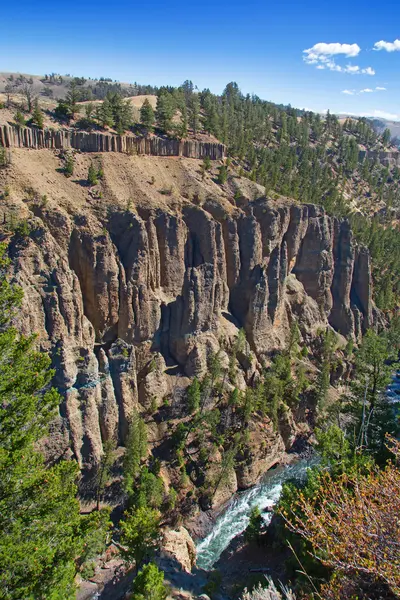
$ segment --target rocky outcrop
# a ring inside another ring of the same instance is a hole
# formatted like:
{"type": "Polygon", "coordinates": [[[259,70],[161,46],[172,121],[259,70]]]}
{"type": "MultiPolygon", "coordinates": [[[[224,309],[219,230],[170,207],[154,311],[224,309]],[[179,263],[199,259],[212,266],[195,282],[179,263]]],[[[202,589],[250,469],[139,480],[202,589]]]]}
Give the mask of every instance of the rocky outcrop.
{"type": "MultiPolygon", "coordinates": [[[[69,432],[71,448],[81,464],[100,457],[104,441],[114,436],[124,443],[130,417],[136,406],[145,410],[159,406],[171,389],[168,365],[173,365],[183,376],[203,375],[207,368],[207,356],[220,348],[221,338],[237,335],[240,326],[245,329],[253,357],[243,372],[243,385],[255,376],[259,364],[268,353],[285,346],[292,321],[297,321],[304,340],[309,342],[321,328],[332,326],[337,331],[354,338],[373,323],[374,314],[371,296],[371,271],[368,251],[356,246],[347,222],[331,218],[314,205],[300,206],[261,198],[248,204],[244,209],[226,209],[214,202],[205,203],[203,208],[189,204],[181,211],[171,212],[167,209],[151,209],[140,214],[109,208],[106,219],[92,213],[70,215],[60,209],[43,208],[35,219],[35,230],[25,239],[16,237],[10,247],[16,280],[26,290],[20,319],[24,330],[38,332],[40,345],[51,353],[56,373],[54,381],[64,397],[60,410],[64,428],[69,432]]],[[[278,454],[283,445],[278,441],[238,476],[243,487],[271,464],[271,456],[278,454]]]]}
{"type": "Polygon", "coordinates": [[[246,489],[253,485],[270,469],[275,465],[280,462],[285,451],[285,445],[282,433],[283,428],[279,427],[279,432],[275,431],[271,422],[267,423],[262,423],[257,425],[253,423],[249,425],[249,442],[245,459],[239,465],[237,472],[237,481],[239,489],[246,489]]]}
{"type": "Polygon", "coordinates": [[[42,149],[42,148],[63,150],[74,149],[84,152],[119,152],[131,154],[162,156],[183,156],[189,158],[201,159],[208,157],[212,160],[219,160],[225,157],[225,145],[218,143],[189,140],[182,141],[154,136],[148,138],[92,132],[92,133],[67,130],[53,130],[49,129],[43,130],[35,128],[7,125],[0,125],[0,145],[8,148],[17,147],[21,148],[42,149]]]}
{"type": "Polygon", "coordinates": [[[366,159],[375,162],[375,161],[385,166],[393,167],[394,166],[400,166],[400,152],[396,151],[375,151],[359,150],[359,161],[362,162],[366,159]]]}
{"type": "Polygon", "coordinates": [[[181,526],[176,530],[168,529],[163,532],[163,536],[161,548],[161,558],[165,558],[172,559],[178,563],[185,572],[190,573],[195,566],[196,562],[196,547],[189,533],[185,527],[181,526]]]}

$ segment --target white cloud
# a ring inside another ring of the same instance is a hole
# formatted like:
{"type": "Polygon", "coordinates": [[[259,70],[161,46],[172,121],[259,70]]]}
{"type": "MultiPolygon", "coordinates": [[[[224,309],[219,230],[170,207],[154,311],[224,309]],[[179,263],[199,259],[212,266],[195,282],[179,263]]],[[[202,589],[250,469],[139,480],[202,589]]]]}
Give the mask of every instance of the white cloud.
{"type": "MultiPolygon", "coordinates": [[[[355,57],[360,53],[361,49],[357,44],[324,43],[317,43],[311,48],[304,50],[305,55],[311,59],[309,60],[314,60],[318,57],[325,56],[331,56],[340,54],[344,55],[348,57],[355,57]]],[[[308,62],[306,58],[306,62],[308,62]]]]}
{"type": "Polygon", "coordinates": [[[360,90],[352,89],[353,90],[346,89],[341,92],[342,94],[351,95],[358,95],[366,93],[374,93],[380,91],[386,91],[386,88],[377,86],[375,89],[369,88],[365,88],[360,90]]]}
{"type": "Polygon", "coordinates": [[[382,40],[374,44],[374,50],[378,51],[383,50],[388,51],[386,52],[400,51],[400,40],[398,39],[397,39],[393,41],[395,42],[387,42],[382,40]]]}
{"type": "Polygon", "coordinates": [[[344,66],[338,65],[333,57],[341,55],[351,58],[356,56],[360,53],[361,49],[357,44],[323,43],[318,43],[310,48],[303,51],[303,60],[308,64],[315,65],[317,69],[322,70],[326,69],[337,72],[352,74],[356,74],[375,75],[375,71],[371,67],[361,68],[356,65],[350,65],[344,66]]]}

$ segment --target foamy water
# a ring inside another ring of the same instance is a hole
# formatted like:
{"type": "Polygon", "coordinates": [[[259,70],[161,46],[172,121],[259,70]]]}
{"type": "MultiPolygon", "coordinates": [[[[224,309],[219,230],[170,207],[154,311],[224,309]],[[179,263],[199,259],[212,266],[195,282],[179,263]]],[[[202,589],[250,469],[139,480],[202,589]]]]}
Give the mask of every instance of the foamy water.
{"type": "MultiPolygon", "coordinates": [[[[309,460],[303,459],[284,467],[280,467],[267,473],[259,484],[243,492],[235,494],[223,512],[217,519],[213,529],[207,537],[197,543],[197,566],[208,571],[217,562],[222,553],[229,545],[232,540],[246,529],[249,522],[249,517],[253,507],[258,506],[261,512],[268,508],[273,507],[279,499],[284,482],[292,478],[301,479],[305,477],[307,468],[316,462],[316,458],[309,460]]],[[[267,512],[263,514],[264,521],[268,524],[271,518],[271,514],[267,512]]]]}

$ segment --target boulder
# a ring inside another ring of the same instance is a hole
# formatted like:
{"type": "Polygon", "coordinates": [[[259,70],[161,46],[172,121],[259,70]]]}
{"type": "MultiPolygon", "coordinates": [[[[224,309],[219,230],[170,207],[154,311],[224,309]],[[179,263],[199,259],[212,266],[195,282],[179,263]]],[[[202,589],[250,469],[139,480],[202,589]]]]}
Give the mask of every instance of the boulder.
{"type": "Polygon", "coordinates": [[[181,567],[186,572],[190,573],[195,566],[196,562],[196,549],[195,544],[187,530],[182,526],[176,530],[168,529],[163,532],[163,538],[161,548],[161,553],[162,557],[175,560],[181,567]]]}

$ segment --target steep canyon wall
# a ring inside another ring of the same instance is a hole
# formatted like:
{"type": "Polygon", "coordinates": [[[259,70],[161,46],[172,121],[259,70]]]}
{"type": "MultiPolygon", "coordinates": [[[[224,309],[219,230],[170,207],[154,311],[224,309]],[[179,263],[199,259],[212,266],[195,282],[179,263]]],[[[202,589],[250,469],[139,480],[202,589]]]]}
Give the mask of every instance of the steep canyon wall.
{"type": "Polygon", "coordinates": [[[184,376],[202,375],[207,369],[207,356],[221,348],[222,360],[226,355],[220,339],[235,336],[240,327],[244,327],[253,358],[242,357],[243,386],[256,375],[260,360],[270,351],[285,347],[292,321],[297,320],[305,342],[310,341],[320,328],[331,326],[338,332],[355,338],[374,321],[369,253],[355,244],[347,222],[331,218],[315,205],[297,205],[260,199],[249,203],[246,208],[227,211],[218,202],[209,200],[201,207],[188,203],[179,211],[156,208],[134,212],[109,208],[106,220],[93,213],[71,215],[64,211],[36,206],[35,229],[28,238],[15,239],[10,246],[15,278],[25,291],[21,322],[26,332],[38,332],[41,345],[51,353],[56,370],[55,383],[62,393],[61,424],[57,434],[62,443],[70,446],[81,464],[100,457],[104,440],[116,435],[123,443],[134,406],[147,408],[155,401],[160,404],[172,385],[167,366],[174,365],[184,376]]]}

